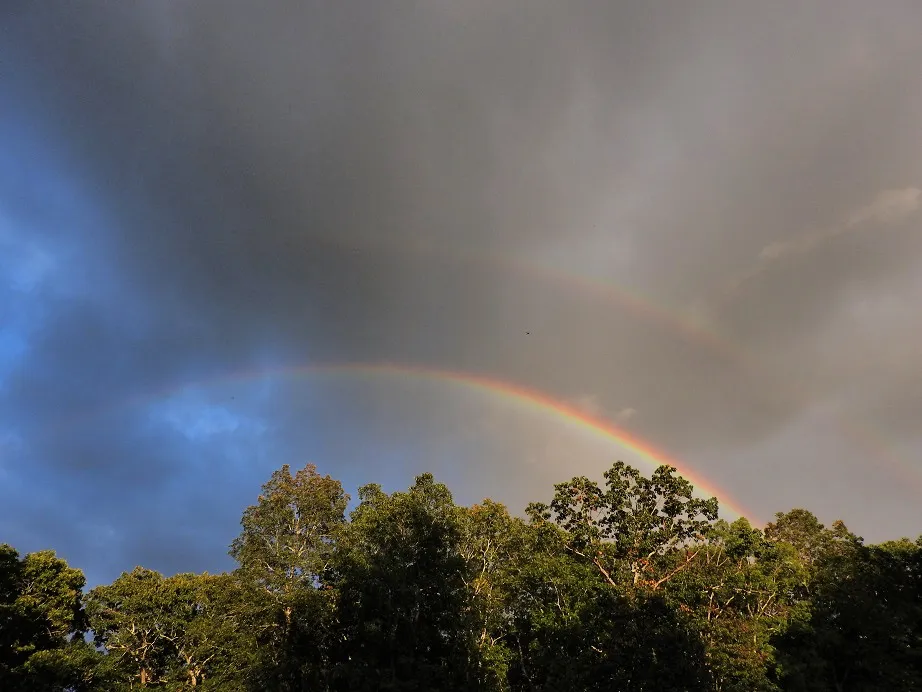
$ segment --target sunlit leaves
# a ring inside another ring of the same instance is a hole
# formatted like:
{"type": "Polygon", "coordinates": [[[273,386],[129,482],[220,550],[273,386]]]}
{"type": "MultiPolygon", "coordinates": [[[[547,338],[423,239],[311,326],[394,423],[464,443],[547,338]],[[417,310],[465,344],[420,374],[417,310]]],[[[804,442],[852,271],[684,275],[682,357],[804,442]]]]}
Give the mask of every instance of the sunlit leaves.
{"type": "Polygon", "coordinates": [[[40,551],[28,554],[21,558],[11,546],[3,544],[0,548],[0,688],[12,690],[23,689],[44,689],[50,685],[76,682],[75,671],[67,664],[69,654],[82,648],[80,638],[86,627],[82,604],[82,591],[85,581],[82,571],[70,567],[52,551],[40,551]]]}
{"type": "Polygon", "coordinates": [[[302,584],[317,585],[322,582],[334,548],[336,530],[346,521],[344,514],[349,499],[339,482],[327,476],[320,476],[313,465],[308,465],[292,476],[289,465],[275,471],[263,488],[257,504],[247,508],[241,521],[242,533],[232,544],[230,553],[240,564],[242,570],[269,592],[281,596],[302,584]]]}

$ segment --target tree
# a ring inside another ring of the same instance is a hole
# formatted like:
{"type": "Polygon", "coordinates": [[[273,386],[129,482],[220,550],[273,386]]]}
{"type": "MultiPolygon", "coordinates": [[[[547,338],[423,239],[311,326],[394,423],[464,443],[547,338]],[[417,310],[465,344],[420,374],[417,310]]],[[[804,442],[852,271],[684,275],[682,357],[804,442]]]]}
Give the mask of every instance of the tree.
{"type": "Polygon", "coordinates": [[[334,688],[345,690],[475,690],[478,677],[472,669],[475,655],[467,635],[471,628],[464,616],[466,611],[465,562],[459,551],[461,532],[458,511],[446,486],[435,482],[431,474],[420,475],[408,491],[386,495],[378,485],[367,485],[360,489],[360,502],[344,531],[335,558],[338,613],[343,638],[337,648],[334,688]]]}
{"type": "Polygon", "coordinates": [[[182,573],[164,579],[160,588],[166,612],[160,630],[160,636],[172,650],[174,657],[171,667],[170,680],[172,684],[183,684],[188,687],[226,690],[241,689],[253,667],[252,653],[256,642],[248,591],[234,575],[222,574],[218,575],[182,573]]]}
{"type": "Polygon", "coordinates": [[[87,610],[97,644],[107,650],[106,665],[113,684],[146,687],[165,685],[175,688],[219,689],[226,690],[243,689],[254,666],[255,623],[251,616],[251,601],[245,587],[234,576],[182,573],[167,578],[154,571],[139,567],[129,573],[124,573],[111,584],[96,587],[87,596],[87,610]]]}
{"type": "Polygon", "coordinates": [[[778,516],[764,531],[772,543],[789,545],[803,565],[801,580],[794,592],[800,601],[797,618],[792,618],[787,629],[776,637],[779,659],[779,679],[786,690],[913,690],[922,687],[922,589],[920,544],[905,539],[869,547],[839,520],[827,529],[809,511],[798,509],[778,516]]]}
{"type": "Polygon", "coordinates": [[[605,488],[583,476],[555,485],[555,496],[550,507],[536,503],[528,506],[531,517],[546,520],[552,518],[569,534],[567,549],[592,563],[611,587],[626,583],[655,591],[690,563],[697,554],[696,550],[684,552],[684,562],[674,566],[668,559],[690,543],[704,539],[718,513],[717,498],[705,500],[694,497],[692,484],[676,474],[676,468],[666,465],[660,466],[648,480],[635,469],[619,461],[605,472],[605,488]]]}
{"type": "Polygon", "coordinates": [[[246,509],[241,520],[242,532],[231,544],[230,554],[239,562],[238,575],[253,591],[251,620],[262,623],[256,633],[260,659],[256,685],[282,690],[301,689],[310,684],[321,685],[329,669],[328,660],[333,614],[334,595],[329,584],[330,567],[345,520],[345,512],[349,499],[339,481],[319,474],[314,465],[308,465],[293,476],[288,465],[284,465],[264,484],[257,503],[246,509]]]}
{"type": "Polygon", "coordinates": [[[230,554],[240,565],[240,572],[271,595],[287,610],[286,600],[300,587],[319,587],[323,585],[334,549],[337,531],[345,523],[345,512],[349,499],[339,482],[328,476],[320,476],[314,465],[308,465],[292,476],[288,465],[284,465],[264,484],[257,503],[246,509],[241,520],[242,532],[232,543],[230,554]]]}
{"type": "Polygon", "coordinates": [[[509,664],[514,657],[509,636],[516,585],[516,571],[519,566],[533,557],[527,553],[529,528],[521,519],[512,517],[505,506],[487,499],[480,504],[459,510],[461,533],[459,552],[465,562],[464,581],[467,588],[465,617],[470,626],[469,637],[476,652],[476,665],[471,666],[477,677],[477,685],[484,689],[506,690],[509,664]]]}
{"type": "Polygon", "coordinates": [[[92,678],[92,668],[98,659],[82,640],[87,625],[83,611],[82,594],[85,579],[82,571],[70,567],[52,551],[41,551],[27,554],[20,559],[17,551],[4,543],[0,548],[0,686],[5,690],[27,689],[32,690],[53,689],[65,686],[79,687],[86,679],[92,678]]]}
{"type": "Polygon", "coordinates": [[[731,524],[721,521],[716,523],[695,561],[670,583],[669,598],[690,614],[705,643],[708,665],[716,689],[732,691],[778,690],[774,680],[776,652],[772,640],[785,630],[792,619],[799,617],[798,588],[804,578],[804,568],[794,547],[782,541],[767,541],[760,530],[753,527],[742,517],[731,524]]]}
{"type": "Polygon", "coordinates": [[[4,686],[11,684],[15,669],[22,665],[28,656],[28,647],[32,646],[28,640],[32,638],[37,627],[31,626],[23,610],[17,602],[20,594],[22,582],[22,565],[17,551],[9,544],[0,544],[0,682],[4,682],[4,686]]]}
{"type": "Polygon", "coordinates": [[[830,552],[817,563],[815,576],[811,585],[810,619],[785,642],[786,680],[790,689],[800,689],[872,691],[882,689],[900,691],[916,690],[922,688],[922,593],[922,584],[918,577],[919,551],[915,544],[906,540],[868,547],[856,541],[848,549],[830,552]]]}
{"type": "Polygon", "coordinates": [[[708,675],[705,665],[703,648],[687,617],[664,600],[659,593],[631,589],[629,594],[601,579],[596,566],[565,549],[569,537],[556,525],[540,520],[528,527],[525,550],[510,568],[513,576],[508,639],[513,656],[509,666],[508,682],[512,690],[532,691],[629,689],[634,690],[699,690],[708,688],[708,675]]]}
{"type": "Polygon", "coordinates": [[[108,654],[107,662],[117,679],[129,685],[136,681],[142,688],[169,680],[176,668],[175,651],[171,639],[181,626],[182,613],[176,612],[175,594],[168,593],[162,574],[138,566],[132,572],[124,573],[110,585],[97,586],[88,593],[86,607],[97,646],[105,648],[108,654]]]}
{"type": "Polygon", "coordinates": [[[180,615],[171,631],[165,633],[165,637],[174,648],[178,663],[172,676],[176,684],[183,683],[189,687],[219,690],[245,690],[255,676],[257,641],[261,613],[254,607],[255,593],[234,574],[200,575],[185,573],[166,578],[164,586],[180,615]]]}

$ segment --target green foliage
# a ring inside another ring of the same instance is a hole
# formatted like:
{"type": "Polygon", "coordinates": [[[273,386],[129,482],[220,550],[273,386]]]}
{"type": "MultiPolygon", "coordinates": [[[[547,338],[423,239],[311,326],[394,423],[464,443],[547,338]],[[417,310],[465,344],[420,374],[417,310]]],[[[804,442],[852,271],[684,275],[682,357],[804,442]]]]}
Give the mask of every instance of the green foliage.
{"type": "Polygon", "coordinates": [[[647,478],[619,461],[604,476],[604,486],[581,476],[557,485],[551,505],[530,504],[525,521],[490,499],[470,507],[456,506],[448,489],[425,473],[406,491],[388,494],[375,484],[360,488],[358,507],[346,518],[347,497],[340,483],[308,466],[292,475],[288,465],[273,473],[254,505],[246,509],[230,551],[240,565],[232,574],[162,574],[139,567],[83,595],[84,575],[47,550],[20,557],[12,547],[0,544],[0,689],[17,692],[116,691],[144,688],[169,690],[400,691],[550,692],[607,690],[740,692],[922,690],[922,538],[867,545],[839,521],[826,528],[808,510],[792,509],[761,530],[745,520],[717,521],[717,500],[696,498],[691,484],[666,465],[647,478]]]}
{"type": "Polygon", "coordinates": [[[255,645],[255,621],[251,617],[251,603],[244,587],[232,575],[183,574],[167,577],[139,567],[129,573],[124,573],[110,585],[96,587],[87,594],[86,609],[97,645],[107,650],[106,665],[108,678],[123,686],[187,685],[191,687],[221,689],[241,688],[244,672],[253,667],[252,656],[247,654],[255,645]]]}
{"type": "Polygon", "coordinates": [[[22,668],[21,689],[33,692],[58,692],[62,690],[77,692],[86,692],[92,690],[111,689],[114,681],[110,675],[105,655],[80,637],[62,647],[40,650],[31,655],[22,668]]]}
{"type": "MultiPolygon", "coordinates": [[[[52,551],[41,551],[28,554],[20,559],[17,551],[4,543],[0,548],[0,689],[9,690],[55,689],[67,685],[79,686],[81,675],[71,665],[75,657],[85,653],[80,637],[87,629],[82,605],[82,589],[86,581],[81,571],[70,567],[52,551]]],[[[93,658],[91,651],[86,659],[93,658]]]]}
{"type": "Polygon", "coordinates": [[[468,612],[466,606],[465,561],[460,551],[461,531],[460,513],[445,485],[436,483],[430,473],[419,476],[410,490],[387,495],[375,484],[360,489],[360,502],[341,538],[340,550],[335,557],[336,586],[339,594],[338,614],[343,638],[337,649],[334,688],[345,690],[476,690],[468,612]]]}
{"type": "Polygon", "coordinates": [[[538,504],[530,505],[528,511],[534,518],[553,519],[569,536],[568,549],[592,563],[611,586],[627,584],[657,589],[683,568],[685,564],[673,565],[669,559],[682,547],[705,538],[718,512],[717,498],[706,500],[694,497],[692,484],[676,475],[676,469],[665,465],[659,467],[649,479],[619,460],[606,472],[604,488],[587,478],[581,477],[555,485],[555,496],[549,508],[538,504]]]}
{"type": "Polygon", "coordinates": [[[722,521],[714,525],[705,544],[696,548],[697,558],[669,584],[669,598],[693,618],[706,646],[707,663],[716,688],[723,690],[777,690],[772,678],[776,653],[770,640],[787,627],[788,621],[796,615],[795,593],[803,577],[803,568],[792,546],[769,541],[744,518],[729,524],[722,521]]]}
{"type": "Polygon", "coordinates": [[[508,626],[514,606],[518,581],[517,567],[525,562],[530,542],[530,528],[520,519],[512,517],[505,506],[487,499],[482,504],[460,509],[461,535],[459,551],[465,562],[464,577],[467,592],[464,612],[479,662],[475,669],[478,689],[509,690],[507,680],[509,667],[515,655],[508,637],[508,626]]]}
{"type": "Polygon", "coordinates": [[[784,679],[789,690],[913,690],[922,689],[922,558],[922,546],[905,539],[876,546],[866,546],[839,524],[829,532],[831,539],[817,555],[810,584],[809,618],[792,629],[780,643],[784,653],[784,679]]]}
{"type": "Polygon", "coordinates": [[[241,521],[242,531],[232,544],[230,554],[241,564],[236,573],[251,592],[251,619],[259,624],[254,632],[257,646],[251,681],[255,689],[297,690],[322,687],[330,674],[329,653],[335,598],[328,583],[331,565],[345,521],[345,512],[349,499],[338,480],[318,474],[314,465],[309,465],[292,475],[286,464],[274,473],[264,486],[256,504],[247,508],[241,521]]]}
{"type": "Polygon", "coordinates": [[[513,568],[511,621],[508,626],[509,646],[514,655],[509,667],[510,688],[516,690],[600,690],[621,689],[644,690],[688,690],[707,689],[707,675],[700,640],[688,625],[688,619],[658,595],[643,591],[624,592],[601,580],[596,566],[564,549],[569,537],[559,527],[539,520],[528,528],[525,550],[513,568]]]}
{"type": "Polygon", "coordinates": [[[289,465],[277,470],[263,487],[258,503],[246,509],[241,521],[242,531],[231,547],[230,553],[240,564],[240,569],[251,580],[282,601],[301,585],[318,585],[322,583],[335,548],[336,531],[345,521],[344,515],[349,499],[339,482],[327,476],[319,476],[314,465],[308,465],[292,476],[289,465]]]}

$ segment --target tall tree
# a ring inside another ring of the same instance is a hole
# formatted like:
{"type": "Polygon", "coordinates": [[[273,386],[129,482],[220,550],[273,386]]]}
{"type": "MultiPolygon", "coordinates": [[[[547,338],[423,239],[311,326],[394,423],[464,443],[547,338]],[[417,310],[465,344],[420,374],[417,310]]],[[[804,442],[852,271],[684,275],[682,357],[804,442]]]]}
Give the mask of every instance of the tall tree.
{"type": "Polygon", "coordinates": [[[97,644],[108,652],[107,662],[115,677],[123,684],[130,685],[136,682],[141,688],[158,684],[174,679],[178,665],[172,640],[182,627],[185,613],[179,612],[175,598],[161,574],[138,566],[132,572],[124,573],[111,584],[98,586],[91,590],[87,596],[87,611],[97,644]]]}
{"type": "Polygon", "coordinates": [[[692,615],[706,645],[708,665],[716,690],[735,691],[775,690],[775,649],[771,641],[785,630],[792,618],[798,617],[798,589],[804,578],[804,568],[794,547],[782,541],[767,541],[761,531],[752,527],[747,520],[741,518],[731,524],[721,521],[715,525],[697,559],[672,582],[668,590],[670,599],[692,615]]]}
{"type": "Polygon", "coordinates": [[[113,685],[152,687],[165,685],[173,689],[244,690],[255,666],[253,654],[258,621],[252,618],[251,595],[243,584],[232,575],[218,575],[182,573],[170,577],[139,567],[129,573],[124,573],[111,584],[96,587],[87,595],[87,610],[97,643],[108,651],[104,667],[113,685]]]}
{"type": "Polygon", "coordinates": [[[349,499],[340,482],[328,476],[321,476],[314,465],[308,465],[292,475],[288,465],[283,465],[263,486],[257,503],[246,509],[241,520],[242,530],[231,546],[230,553],[239,563],[238,576],[254,588],[252,620],[263,622],[257,635],[261,662],[257,685],[282,690],[296,690],[322,685],[329,668],[327,659],[332,625],[334,597],[329,584],[330,568],[339,535],[345,523],[345,512],[349,499]]]}
{"type": "Polygon", "coordinates": [[[465,618],[471,628],[469,635],[476,653],[476,661],[472,668],[481,689],[506,690],[509,664],[515,656],[510,637],[510,627],[517,584],[517,568],[535,556],[529,554],[529,528],[523,520],[511,516],[505,506],[487,499],[480,504],[460,509],[461,534],[459,552],[465,562],[464,579],[467,589],[465,618]]]}
{"type": "Polygon", "coordinates": [[[556,525],[540,519],[530,526],[526,535],[527,549],[511,568],[514,577],[508,639],[513,653],[508,678],[512,690],[528,691],[629,689],[678,691],[707,689],[708,674],[704,664],[703,648],[687,617],[664,600],[658,593],[628,588],[629,594],[601,579],[596,565],[564,549],[571,538],[556,525]]]}
{"type": "Polygon", "coordinates": [[[343,690],[475,690],[478,678],[471,668],[474,655],[468,635],[471,627],[464,617],[466,611],[465,562],[459,551],[461,532],[458,511],[446,486],[435,482],[431,474],[420,475],[408,491],[386,495],[377,484],[360,488],[360,503],[352,515],[335,559],[339,594],[339,618],[344,639],[338,648],[335,688],[343,690]]]}
{"type": "Polygon", "coordinates": [[[794,690],[818,690],[868,692],[875,690],[907,691],[922,689],[922,583],[918,578],[919,548],[908,540],[887,543],[879,546],[865,546],[856,540],[846,549],[839,549],[828,553],[818,561],[811,585],[810,618],[801,628],[792,630],[780,643],[784,653],[784,679],[786,688],[794,690]]]}
{"type": "Polygon", "coordinates": [[[705,500],[695,497],[692,484],[677,474],[674,467],[664,465],[657,468],[651,478],[644,477],[635,469],[619,461],[606,471],[604,488],[584,476],[555,486],[555,495],[550,507],[535,503],[528,510],[533,517],[555,520],[569,535],[568,549],[595,566],[604,579],[612,586],[624,584],[656,590],[690,563],[698,555],[696,551],[684,552],[685,560],[677,565],[670,558],[691,542],[703,540],[719,514],[717,498],[705,500]]]}
{"type": "Polygon", "coordinates": [[[241,520],[242,532],[231,544],[230,554],[240,565],[241,572],[282,603],[297,589],[304,586],[316,587],[323,584],[335,544],[336,533],[345,521],[345,512],[349,499],[339,481],[319,474],[314,465],[310,464],[292,475],[287,464],[275,472],[263,487],[257,503],[246,509],[241,520]]]}
{"type": "Polygon", "coordinates": [[[0,548],[0,688],[7,690],[31,690],[60,689],[66,686],[78,688],[93,678],[93,671],[99,656],[81,639],[87,627],[82,604],[85,579],[81,571],[71,567],[52,551],[41,551],[27,554],[20,559],[17,551],[4,543],[0,548]]]}

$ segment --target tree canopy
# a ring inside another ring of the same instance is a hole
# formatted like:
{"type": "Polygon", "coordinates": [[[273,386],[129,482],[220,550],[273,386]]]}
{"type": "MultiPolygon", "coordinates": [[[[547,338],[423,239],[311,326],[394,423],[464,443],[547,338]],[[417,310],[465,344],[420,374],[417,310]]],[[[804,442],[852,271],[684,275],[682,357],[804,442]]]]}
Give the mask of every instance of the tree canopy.
{"type": "Polygon", "coordinates": [[[354,509],[340,482],[308,465],[293,474],[287,465],[273,473],[242,517],[240,532],[229,547],[238,567],[227,574],[163,574],[139,566],[85,592],[83,573],[47,550],[21,556],[11,545],[0,545],[0,690],[239,690],[556,692],[560,690],[865,691],[922,689],[922,537],[868,545],[838,520],[828,528],[805,508],[779,514],[762,530],[743,518],[730,523],[719,518],[717,498],[701,498],[673,467],[661,466],[649,477],[618,461],[597,482],[582,476],[556,485],[550,503],[532,503],[521,518],[489,499],[470,507],[456,505],[449,489],[430,474],[420,475],[406,491],[389,493],[373,484],[360,487],[354,509]]]}

